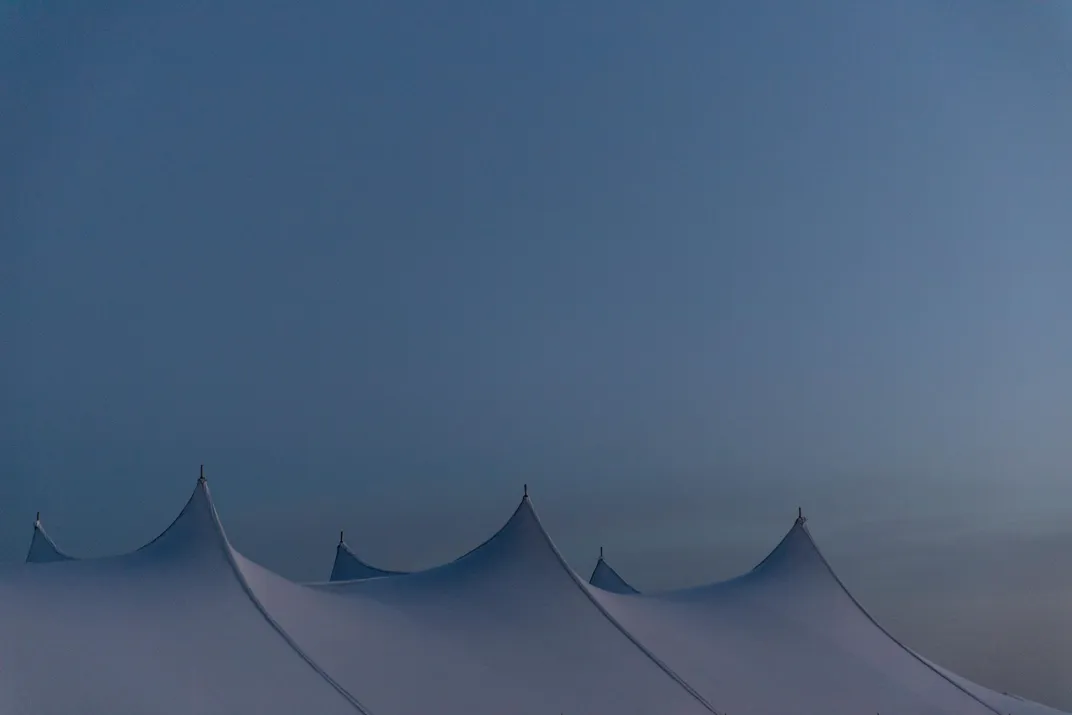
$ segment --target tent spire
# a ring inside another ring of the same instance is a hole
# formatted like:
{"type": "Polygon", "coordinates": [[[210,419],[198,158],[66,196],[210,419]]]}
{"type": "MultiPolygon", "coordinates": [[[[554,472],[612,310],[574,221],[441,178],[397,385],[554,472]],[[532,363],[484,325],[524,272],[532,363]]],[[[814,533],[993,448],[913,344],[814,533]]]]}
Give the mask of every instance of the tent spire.
{"type": "Polygon", "coordinates": [[[603,546],[600,546],[599,555],[600,560],[603,560],[604,557],[604,553],[603,546]]]}
{"type": "Polygon", "coordinates": [[[344,531],[340,530],[339,543],[340,547],[344,542],[344,531]]]}
{"type": "Polygon", "coordinates": [[[803,515],[801,507],[798,507],[798,516],[796,522],[799,526],[806,522],[806,518],[803,515]]]}
{"type": "Polygon", "coordinates": [[[528,498],[528,494],[527,483],[523,485],[523,498],[528,498]]]}
{"type": "Polygon", "coordinates": [[[39,526],[41,519],[41,513],[39,510],[36,514],[35,520],[35,524],[39,526]]]}
{"type": "Polygon", "coordinates": [[[199,484],[203,484],[207,481],[206,480],[204,476],[204,466],[202,463],[200,466],[200,475],[198,480],[199,484]]]}

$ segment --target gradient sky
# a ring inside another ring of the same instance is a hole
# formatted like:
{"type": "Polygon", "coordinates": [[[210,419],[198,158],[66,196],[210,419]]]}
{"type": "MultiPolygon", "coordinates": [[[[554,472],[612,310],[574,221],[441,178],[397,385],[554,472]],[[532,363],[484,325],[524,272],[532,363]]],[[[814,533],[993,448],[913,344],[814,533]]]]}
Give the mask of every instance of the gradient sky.
{"type": "Polygon", "coordinates": [[[543,520],[577,570],[588,572],[601,543],[623,576],[648,589],[722,578],[755,564],[777,541],[803,505],[816,538],[847,584],[884,624],[927,655],[984,683],[1072,709],[1072,91],[1072,4],[1052,2],[639,2],[208,2],[36,2],[3,5],[0,62],[0,558],[22,559],[37,509],[61,546],[85,556],[131,549],[160,532],[188,496],[202,462],[232,542],[248,555],[294,578],[326,577],[339,527],[369,561],[389,569],[428,566],[471,548],[507,519],[527,481],[543,520]]]}

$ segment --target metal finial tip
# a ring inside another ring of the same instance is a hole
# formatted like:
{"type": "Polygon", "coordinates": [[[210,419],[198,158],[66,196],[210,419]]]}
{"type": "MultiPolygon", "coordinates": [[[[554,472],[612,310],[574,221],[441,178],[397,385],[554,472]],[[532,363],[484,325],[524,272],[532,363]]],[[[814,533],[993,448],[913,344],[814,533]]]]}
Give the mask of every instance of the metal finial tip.
{"type": "Polygon", "coordinates": [[[200,482],[198,483],[205,483],[206,481],[204,474],[204,467],[203,463],[200,467],[200,472],[198,481],[200,482]]]}
{"type": "Polygon", "coordinates": [[[527,484],[523,484],[523,496],[526,497],[528,496],[528,491],[527,484]]]}
{"type": "Polygon", "coordinates": [[[36,514],[35,518],[35,522],[39,523],[41,519],[41,513],[39,510],[36,514]]]}
{"type": "Polygon", "coordinates": [[[344,531],[340,530],[339,540],[339,544],[342,545],[344,542],[344,531]]]}
{"type": "Polygon", "coordinates": [[[604,552],[603,546],[600,546],[599,554],[599,558],[603,560],[604,552]]]}

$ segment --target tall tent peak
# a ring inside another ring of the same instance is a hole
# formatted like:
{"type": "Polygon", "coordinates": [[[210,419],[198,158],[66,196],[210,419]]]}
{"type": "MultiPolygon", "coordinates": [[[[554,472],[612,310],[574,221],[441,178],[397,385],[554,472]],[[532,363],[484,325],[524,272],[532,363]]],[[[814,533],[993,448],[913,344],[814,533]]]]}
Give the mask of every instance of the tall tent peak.
{"type": "MultiPolygon", "coordinates": [[[[200,552],[205,549],[230,549],[229,545],[215,509],[207,484],[202,472],[197,481],[195,488],[183,508],[168,527],[152,540],[127,555],[138,553],[143,555],[152,554],[156,557],[200,552]]],[[[46,532],[38,512],[35,520],[33,540],[26,558],[27,563],[74,560],[80,560],[60,550],[46,532]]]]}
{"type": "Polygon", "coordinates": [[[198,553],[207,550],[230,549],[229,544],[215,508],[207,482],[202,472],[199,476],[194,489],[184,507],[169,526],[154,539],[136,551],[142,553],[152,553],[159,557],[198,553]]]}
{"type": "MultiPolygon", "coordinates": [[[[482,543],[454,560],[419,573],[430,574],[440,574],[448,572],[460,573],[473,568],[480,570],[487,568],[493,571],[508,563],[513,568],[529,571],[550,568],[557,572],[565,568],[566,572],[572,574],[541,523],[525,484],[522,498],[511,515],[501,527],[482,543]]],[[[575,578],[578,583],[583,584],[583,579],[573,574],[570,578],[575,578]]]]}
{"type": "Polygon", "coordinates": [[[826,578],[831,575],[829,568],[808,531],[807,520],[802,514],[802,510],[798,508],[798,514],[792,526],[781,540],[752,571],[764,570],[769,572],[773,569],[780,572],[789,569],[796,571],[802,569],[814,575],[826,578]]]}

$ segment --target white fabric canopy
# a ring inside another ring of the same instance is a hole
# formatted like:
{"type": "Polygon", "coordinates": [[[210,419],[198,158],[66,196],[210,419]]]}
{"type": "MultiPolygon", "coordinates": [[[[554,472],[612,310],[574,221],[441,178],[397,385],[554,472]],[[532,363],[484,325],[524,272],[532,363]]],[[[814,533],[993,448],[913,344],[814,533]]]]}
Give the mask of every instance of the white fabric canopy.
{"type": "MultiPolygon", "coordinates": [[[[780,704],[788,694],[799,702],[815,703],[823,712],[838,712],[858,695],[871,704],[881,684],[866,674],[852,673],[852,661],[884,679],[901,681],[893,693],[899,700],[922,693],[947,699],[956,697],[948,684],[994,711],[1014,715],[1068,715],[1018,696],[995,692],[939,667],[905,647],[878,625],[846,590],[812,540],[803,519],[799,519],[777,548],[751,573],[723,582],[681,591],[643,596],[601,559],[590,583],[606,592],[601,596],[627,627],[665,645],[670,661],[686,677],[702,683],[707,676],[721,681],[719,685],[732,712],[747,711],[733,706],[734,695],[755,705],[766,697],[780,704]],[[758,694],[749,687],[737,688],[738,678],[765,666],[779,672],[771,677],[772,692],[758,694]],[[817,705],[822,691],[833,695],[838,703],[817,705]],[[820,662],[808,662],[807,652],[824,654],[820,662]],[[638,594],[634,599],[615,598],[620,593],[638,594]],[[832,667],[843,654],[850,663],[832,667]],[[824,676],[832,679],[828,686],[818,687],[824,676]],[[726,668],[710,668],[712,664],[725,661],[726,668]],[[837,688],[839,678],[852,684],[837,688]],[[753,653],[759,662],[746,662],[753,653]]],[[[924,712],[919,703],[897,711],[924,712]]],[[[888,706],[878,712],[894,711],[888,706]]]]}
{"type": "Polygon", "coordinates": [[[295,584],[244,558],[230,546],[202,479],[175,522],[150,544],[123,556],[78,560],[60,551],[36,521],[27,563],[0,570],[0,715],[132,715],[144,713],[365,713],[371,715],[548,713],[692,715],[813,713],[855,715],[862,713],[1054,715],[1057,711],[1010,696],[999,695],[938,668],[901,645],[874,622],[841,585],[799,520],[771,555],[752,572],[731,581],[665,594],[639,594],[600,557],[589,585],[566,564],[542,526],[527,496],[501,530],[479,547],[449,564],[410,574],[387,571],[363,564],[340,539],[332,583],[295,584]]]}

